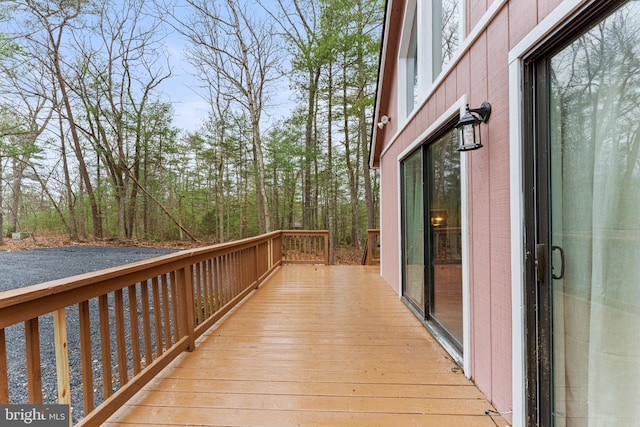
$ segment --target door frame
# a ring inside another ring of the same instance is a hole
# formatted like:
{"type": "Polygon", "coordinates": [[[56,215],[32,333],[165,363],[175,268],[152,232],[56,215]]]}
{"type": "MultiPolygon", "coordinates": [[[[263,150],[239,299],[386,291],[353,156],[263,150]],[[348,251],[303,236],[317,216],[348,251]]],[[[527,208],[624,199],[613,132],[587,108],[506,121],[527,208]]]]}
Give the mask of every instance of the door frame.
{"type": "MultiPolygon", "coordinates": [[[[461,359],[458,351],[443,338],[436,329],[430,327],[428,323],[422,322],[436,338],[443,347],[462,368],[466,377],[470,379],[473,373],[471,360],[472,352],[470,285],[469,256],[469,207],[468,203],[469,191],[468,179],[469,179],[467,153],[461,153],[460,163],[462,234],[462,298],[463,320],[463,345],[461,359]]],[[[398,218],[403,218],[403,207],[401,202],[402,188],[402,170],[401,163],[427,141],[433,140],[436,135],[449,123],[466,112],[467,96],[463,95],[436,119],[410,144],[396,156],[398,201],[397,210],[398,218]]],[[[402,250],[398,250],[398,257],[399,267],[398,276],[400,287],[400,298],[402,298],[404,267],[404,262],[402,250]]],[[[402,221],[398,221],[399,248],[404,248],[402,221]]],[[[420,317],[414,310],[414,314],[420,319],[420,317]]],[[[412,305],[406,304],[411,309],[412,305]]]]}
{"type": "Polygon", "coordinates": [[[510,123],[511,219],[512,243],[512,358],[513,425],[552,426],[551,361],[551,295],[549,287],[550,269],[549,260],[550,245],[548,213],[549,209],[547,192],[539,199],[536,190],[542,193],[548,190],[548,148],[547,127],[548,85],[546,81],[547,59],[576,38],[587,28],[624,2],[624,0],[597,1],[593,0],[565,0],[509,52],[510,123]],[[545,245],[540,253],[536,254],[537,244],[545,245]]]}
{"type": "MultiPolygon", "coordinates": [[[[403,258],[402,267],[402,299],[422,322],[448,350],[456,362],[463,365],[464,343],[464,335],[462,338],[463,342],[458,342],[457,338],[432,314],[434,307],[435,278],[433,261],[434,255],[434,248],[433,233],[430,215],[433,198],[431,188],[433,169],[429,152],[432,145],[451,132],[456,132],[455,125],[459,119],[458,114],[452,116],[426,138],[412,151],[400,161],[401,187],[400,197],[401,203],[402,243],[403,258]],[[406,288],[406,276],[404,254],[405,249],[404,240],[407,232],[405,221],[405,200],[404,175],[405,167],[404,162],[414,155],[419,155],[422,163],[422,184],[423,196],[422,200],[423,242],[423,258],[424,262],[423,279],[423,306],[419,307],[412,299],[404,296],[406,288]]],[[[462,210],[462,153],[460,153],[460,200],[461,222],[465,221],[462,210]]],[[[461,310],[464,317],[464,295],[461,302],[461,310]]],[[[464,287],[464,277],[460,286],[464,287]]],[[[465,264],[464,255],[461,263],[465,264]]],[[[464,319],[463,320],[463,336],[464,334],[464,319]]]]}

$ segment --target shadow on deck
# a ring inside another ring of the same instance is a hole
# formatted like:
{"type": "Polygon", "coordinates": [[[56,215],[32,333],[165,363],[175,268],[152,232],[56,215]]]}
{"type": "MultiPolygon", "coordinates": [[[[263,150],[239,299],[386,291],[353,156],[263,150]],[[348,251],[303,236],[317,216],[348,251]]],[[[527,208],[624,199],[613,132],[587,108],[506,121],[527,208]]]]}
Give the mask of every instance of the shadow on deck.
{"type": "Polygon", "coordinates": [[[370,425],[473,426],[502,427],[508,424],[502,419],[493,420],[484,413],[491,405],[379,276],[378,267],[289,265],[280,268],[248,299],[200,337],[195,350],[181,355],[106,421],[106,425],[370,425]]]}

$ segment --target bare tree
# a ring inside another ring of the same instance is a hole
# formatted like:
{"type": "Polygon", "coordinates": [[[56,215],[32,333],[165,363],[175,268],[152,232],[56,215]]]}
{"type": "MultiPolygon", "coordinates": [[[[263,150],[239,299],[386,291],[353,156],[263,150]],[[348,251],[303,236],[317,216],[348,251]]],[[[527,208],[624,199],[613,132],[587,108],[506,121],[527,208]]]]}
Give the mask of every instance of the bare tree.
{"type": "Polygon", "coordinates": [[[176,17],[179,22],[178,28],[191,42],[189,53],[190,60],[200,68],[220,76],[221,88],[225,97],[247,112],[251,124],[253,148],[255,155],[257,190],[256,198],[259,211],[259,233],[271,231],[268,197],[266,190],[263,152],[261,136],[261,120],[271,85],[278,77],[278,69],[283,55],[276,44],[274,31],[264,20],[260,20],[250,14],[246,5],[230,0],[218,3],[201,0],[186,0],[193,12],[190,22],[185,22],[176,17]]]}
{"type": "Polygon", "coordinates": [[[304,73],[304,80],[297,85],[306,96],[305,103],[306,110],[305,123],[305,158],[303,184],[303,228],[315,228],[312,201],[312,179],[311,166],[315,158],[316,144],[314,129],[316,125],[319,84],[323,67],[329,60],[330,48],[321,41],[322,37],[320,25],[320,14],[318,10],[318,2],[313,0],[277,0],[278,10],[272,11],[270,5],[262,4],[265,11],[271,15],[278,24],[293,52],[293,62],[294,68],[304,73]]]}
{"type": "Polygon", "coordinates": [[[119,238],[132,239],[135,219],[138,186],[131,182],[140,182],[140,175],[143,144],[143,130],[146,111],[158,86],[172,75],[170,69],[158,64],[163,58],[161,46],[162,35],[159,31],[160,21],[152,18],[145,13],[143,0],[128,0],[118,4],[106,2],[99,14],[98,29],[99,44],[92,42],[79,43],[82,60],[78,68],[78,77],[73,88],[83,104],[87,120],[87,126],[82,128],[106,166],[114,189],[114,195],[118,208],[119,238]]]}
{"type": "Polygon", "coordinates": [[[33,0],[24,0],[24,2],[15,2],[19,14],[31,16],[24,21],[34,30],[25,35],[25,39],[32,45],[43,66],[50,71],[59,92],[59,100],[70,132],[74,150],[83,184],[89,198],[91,207],[94,237],[99,238],[103,237],[102,222],[99,212],[97,200],[84,155],[79,132],[76,123],[76,116],[72,104],[71,95],[69,91],[69,76],[63,56],[65,38],[73,29],[73,25],[80,22],[82,15],[90,5],[80,0],[75,1],[59,0],[44,2],[33,0]],[[35,20],[36,26],[30,19],[35,20]]]}
{"type": "Polygon", "coordinates": [[[19,213],[23,193],[22,189],[25,172],[33,155],[40,150],[37,146],[37,140],[46,128],[53,113],[52,104],[47,94],[46,81],[47,71],[38,63],[33,64],[28,62],[29,58],[21,55],[13,55],[1,64],[0,72],[3,76],[1,91],[7,101],[6,107],[11,113],[14,127],[3,129],[2,135],[8,141],[11,160],[12,186],[11,201],[8,213],[8,233],[16,232],[18,227],[19,213]],[[29,69],[28,74],[24,69],[29,69]]]}

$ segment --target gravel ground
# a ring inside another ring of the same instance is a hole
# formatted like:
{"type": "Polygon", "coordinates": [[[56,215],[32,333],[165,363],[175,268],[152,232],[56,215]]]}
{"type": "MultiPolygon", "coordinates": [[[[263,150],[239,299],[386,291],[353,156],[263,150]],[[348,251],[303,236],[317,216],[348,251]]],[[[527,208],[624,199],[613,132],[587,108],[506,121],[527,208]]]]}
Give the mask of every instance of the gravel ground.
{"type": "Polygon", "coordinates": [[[176,252],[174,249],[135,247],[83,246],[48,248],[14,252],[0,251],[0,292],[26,286],[75,275],[99,270],[176,252]]]}
{"type": "MultiPolygon", "coordinates": [[[[131,247],[86,246],[74,246],[40,249],[16,252],[0,251],[0,292],[26,286],[151,258],[175,252],[175,249],[131,247]]],[[[28,403],[24,343],[24,325],[13,325],[6,330],[8,369],[11,401],[15,403],[28,403]]],[[[57,398],[55,364],[55,351],[53,345],[53,336],[52,315],[46,315],[39,318],[39,328],[41,344],[42,375],[44,403],[55,403],[57,398]]],[[[83,415],[82,404],[81,369],[79,350],[78,323],[78,311],[76,307],[67,309],[69,361],[71,369],[72,405],[74,409],[74,422],[79,420],[83,415]]],[[[92,322],[93,369],[97,376],[101,369],[99,343],[98,322],[92,322]]],[[[102,401],[102,387],[98,379],[94,379],[96,405],[102,401]]],[[[98,314],[95,300],[90,304],[91,318],[96,318],[98,314]]],[[[114,358],[112,365],[116,366],[117,362],[114,358]]],[[[125,291],[125,304],[128,304],[125,291]]]]}

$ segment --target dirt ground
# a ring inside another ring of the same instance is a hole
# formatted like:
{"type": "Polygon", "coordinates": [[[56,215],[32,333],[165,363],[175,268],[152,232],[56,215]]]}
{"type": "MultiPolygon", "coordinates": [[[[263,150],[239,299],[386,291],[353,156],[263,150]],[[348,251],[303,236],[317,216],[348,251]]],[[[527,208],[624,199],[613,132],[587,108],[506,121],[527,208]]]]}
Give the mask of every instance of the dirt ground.
{"type": "Polygon", "coordinates": [[[5,251],[21,251],[42,248],[49,248],[73,246],[100,246],[123,247],[142,247],[159,248],[182,249],[193,248],[206,245],[206,243],[196,243],[188,241],[178,241],[160,242],[129,240],[124,241],[117,239],[96,239],[72,241],[65,235],[48,235],[44,236],[34,236],[25,238],[21,240],[14,240],[5,237],[3,242],[0,246],[0,250],[5,251]]]}

